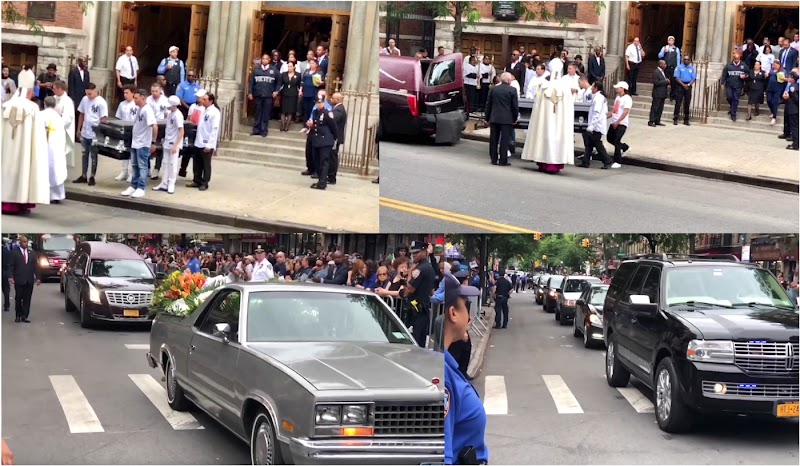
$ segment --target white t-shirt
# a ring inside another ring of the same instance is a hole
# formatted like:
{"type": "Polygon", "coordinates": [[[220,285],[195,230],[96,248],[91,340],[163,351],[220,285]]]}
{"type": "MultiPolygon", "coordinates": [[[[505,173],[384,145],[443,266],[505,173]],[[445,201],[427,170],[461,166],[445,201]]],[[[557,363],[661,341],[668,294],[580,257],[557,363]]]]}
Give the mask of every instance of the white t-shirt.
{"type": "Polygon", "coordinates": [[[221,113],[213,104],[206,108],[198,125],[195,142],[195,147],[203,149],[216,149],[220,125],[221,113]]]}
{"type": "Polygon", "coordinates": [[[183,145],[183,138],[177,138],[180,134],[180,129],[184,127],[184,119],[182,113],[177,110],[173,112],[170,112],[167,118],[167,122],[165,128],[165,135],[163,145],[164,149],[173,149],[177,143],[179,150],[183,145]]]}
{"type": "Polygon", "coordinates": [[[81,137],[88,139],[94,139],[95,135],[93,128],[93,126],[97,126],[102,118],[108,117],[108,107],[107,103],[103,97],[98,96],[90,100],[88,96],[84,96],[79,104],[78,111],[84,115],[83,126],[81,132],[81,137]]]}
{"type": "Polygon", "coordinates": [[[158,123],[152,109],[149,105],[145,105],[139,108],[136,119],[133,126],[132,137],[132,149],[147,148],[153,144],[153,133],[152,126],[158,123]]]}
{"type": "Polygon", "coordinates": [[[138,111],[138,107],[134,100],[128,101],[122,100],[117,109],[115,116],[117,119],[125,121],[135,121],[138,111]]]}
{"type": "Polygon", "coordinates": [[[621,117],[625,109],[632,109],[632,99],[630,95],[626,94],[622,96],[617,96],[615,99],[614,106],[612,111],[611,124],[619,122],[619,124],[627,127],[629,124],[629,113],[624,119],[620,120],[620,116],[621,117]]]}
{"type": "Polygon", "coordinates": [[[158,100],[154,99],[152,95],[147,97],[146,102],[147,105],[150,106],[157,120],[165,120],[169,112],[169,105],[168,98],[162,94],[158,100]]]}
{"type": "Polygon", "coordinates": [[[115,70],[120,71],[120,77],[130,79],[134,79],[139,70],[139,66],[137,58],[134,55],[129,58],[126,54],[122,54],[118,59],[116,63],[115,70]],[[131,64],[133,65],[133,69],[131,69],[131,64]]]}

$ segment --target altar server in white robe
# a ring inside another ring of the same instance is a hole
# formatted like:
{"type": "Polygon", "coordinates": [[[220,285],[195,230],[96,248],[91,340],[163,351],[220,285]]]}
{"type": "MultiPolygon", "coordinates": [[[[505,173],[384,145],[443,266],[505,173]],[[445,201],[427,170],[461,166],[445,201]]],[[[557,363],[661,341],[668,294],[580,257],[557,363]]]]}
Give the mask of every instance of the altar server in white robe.
{"type": "Polygon", "coordinates": [[[55,110],[56,104],[56,100],[54,96],[49,96],[44,99],[44,108],[42,114],[47,132],[48,155],[49,163],[50,193],[50,202],[57,204],[66,198],[64,184],[68,175],[67,168],[66,153],[67,139],[62,116],[55,110]]]}
{"type": "Polygon", "coordinates": [[[539,165],[539,170],[548,173],[557,173],[567,165],[574,165],[574,101],[571,80],[554,79],[551,74],[551,80],[543,83],[537,94],[529,130],[523,150],[522,159],[535,161],[539,165]]]}
{"type": "Polygon", "coordinates": [[[53,89],[56,100],[56,105],[55,109],[61,116],[64,123],[66,135],[66,160],[69,167],[75,167],[74,157],[75,139],[75,118],[76,112],[74,103],[67,93],[67,86],[64,81],[58,80],[53,83],[53,89]]]}
{"type": "Polygon", "coordinates": [[[551,74],[544,68],[546,68],[544,64],[538,64],[535,68],[534,76],[530,79],[526,85],[526,93],[525,98],[530,99],[534,99],[542,84],[548,80],[551,74]]]}
{"type": "Polygon", "coordinates": [[[44,121],[37,104],[32,101],[33,89],[20,87],[12,98],[3,104],[2,123],[2,201],[2,213],[27,213],[38,204],[49,204],[50,198],[49,168],[46,129],[44,121]]]}

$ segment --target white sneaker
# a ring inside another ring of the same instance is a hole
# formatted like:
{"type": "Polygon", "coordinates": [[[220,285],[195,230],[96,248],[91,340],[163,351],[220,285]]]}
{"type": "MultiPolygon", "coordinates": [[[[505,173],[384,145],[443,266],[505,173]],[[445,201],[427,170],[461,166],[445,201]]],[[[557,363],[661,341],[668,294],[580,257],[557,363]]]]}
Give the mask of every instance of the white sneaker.
{"type": "Polygon", "coordinates": [[[132,175],[128,175],[127,179],[126,180],[127,183],[131,183],[132,181],[132,175]]]}
{"type": "Polygon", "coordinates": [[[622,166],[621,164],[614,162],[611,166],[611,168],[621,168],[622,166]]]}
{"type": "Polygon", "coordinates": [[[776,119],[774,118],[772,118],[770,124],[772,126],[774,126],[776,123],[776,119]]]}
{"type": "Polygon", "coordinates": [[[141,198],[145,196],[145,191],[142,189],[136,189],[131,195],[132,198],[141,198]]]}
{"type": "Polygon", "coordinates": [[[123,196],[128,196],[132,195],[135,191],[135,188],[131,187],[128,187],[128,188],[120,193],[123,196]]]}
{"type": "Polygon", "coordinates": [[[158,178],[159,174],[159,170],[155,169],[151,169],[151,171],[150,175],[151,179],[155,179],[158,178]]]}
{"type": "Polygon", "coordinates": [[[122,181],[128,178],[128,174],[127,171],[121,171],[119,175],[113,179],[116,181],[122,181]]]}
{"type": "Polygon", "coordinates": [[[160,184],[152,188],[153,191],[159,191],[166,190],[166,186],[162,185],[164,184],[160,184]]]}
{"type": "Polygon", "coordinates": [[[174,194],[175,190],[175,188],[173,187],[169,187],[167,190],[168,193],[170,194],[174,194]]]}

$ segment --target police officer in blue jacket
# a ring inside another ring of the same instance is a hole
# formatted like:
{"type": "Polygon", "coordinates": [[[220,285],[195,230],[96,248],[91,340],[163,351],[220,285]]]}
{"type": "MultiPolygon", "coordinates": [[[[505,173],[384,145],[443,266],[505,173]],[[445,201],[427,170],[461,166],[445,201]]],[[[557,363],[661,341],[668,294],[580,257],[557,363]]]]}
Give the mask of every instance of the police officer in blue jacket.
{"type": "MultiPolygon", "coordinates": [[[[445,464],[488,464],[488,448],[484,441],[487,418],[480,398],[476,390],[459,370],[458,364],[448,351],[444,351],[445,367],[445,464]]],[[[477,288],[463,285],[450,273],[446,273],[443,279],[445,283],[445,307],[443,323],[443,345],[446,350],[455,341],[463,339],[470,325],[470,315],[466,302],[467,297],[478,297],[481,293],[477,288]]]]}
{"type": "Polygon", "coordinates": [[[327,186],[330,163],[331,152],[336,142],[337,126],[332,111],[325,111],[326,100],[324,95],[319,95],[316,100],[316,105],[317,113],[313,121],[313,126],[310,132],[312,150],[314,159],[317,163],[317,172],[318,178],[317,182],[311,185],[311,189],[325,190],[327,186]]]}

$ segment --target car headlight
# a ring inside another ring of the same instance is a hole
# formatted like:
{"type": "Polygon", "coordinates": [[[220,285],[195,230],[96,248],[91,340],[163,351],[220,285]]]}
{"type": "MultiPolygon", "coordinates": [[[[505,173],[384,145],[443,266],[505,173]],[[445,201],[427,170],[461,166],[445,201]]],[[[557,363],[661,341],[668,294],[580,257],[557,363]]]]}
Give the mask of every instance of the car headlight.
{"type": "Polygon", "coordinates": [[[41,259],[40,257],[39,263],[40,267],[48,267],[49,265],[47,258],[43,257],[41,259]]]}
{"type": "Polygon", "coordinates": [[[100,293],[98,289],[93,285],[89,282],[89,298],[91,302],[99,304],[101,303],[100,293]]]}
{"type": "Polygon", "coordinates": [[[342,405],[317,405],[315,409],[315,423],[319,425],[336,425],[341,424],[342,405]]]}
{"type": "Polygon", "coordinates": [[[688,345],[687,350],[687,359],[700,362],[723,363],[734,363],[734,356],[733,345],[731,341],[709,340],[691,340],[688,345]]]}
{"type": "Polygon", "coordinates": [[[355,425],[362,425],[367,424],[368,418],[368,407],[365,405],[346,405],[342,407],[342,424],[355,425]]]}
{"type": "Polygon", "coordinates": [[[591,323],[600,326],[602,326],[602,321],[598,315],[594,314],[590,314],[589,319],[591,323]]]}

